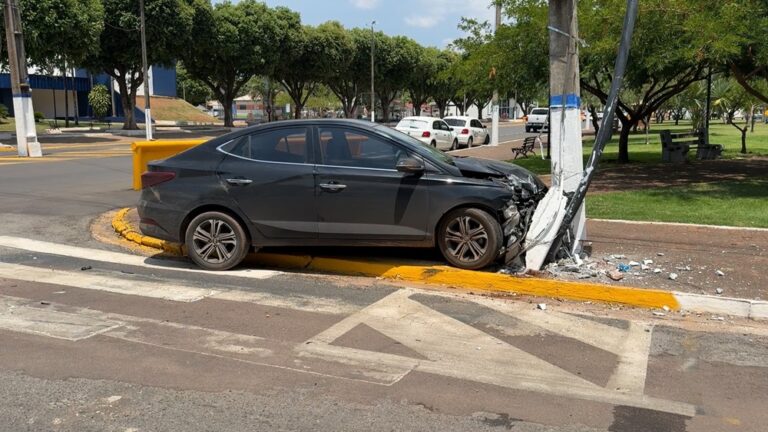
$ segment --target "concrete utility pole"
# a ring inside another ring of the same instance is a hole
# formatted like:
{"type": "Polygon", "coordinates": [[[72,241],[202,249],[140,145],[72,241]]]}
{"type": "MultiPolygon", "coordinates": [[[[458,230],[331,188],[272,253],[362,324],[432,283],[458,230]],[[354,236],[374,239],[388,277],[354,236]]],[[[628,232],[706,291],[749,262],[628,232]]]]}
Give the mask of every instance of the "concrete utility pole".
{"type": "Polygon", "coordinates": [[[375,45],[375,35],[374,26],[377,22],[375,20],[371,22],[371,29],[372,33],[371,40],[371,98],[370,102],[371,108],[371,123],[375,122],[375,99],[374,76],[374,67],[375,45]]]}
{"type": "MultiPolygon", "coordinates": [[[[498,146],[499,140],[498,141],[499,129],[499,95],[497,87],[493,92],[492,105],[492,124],[491,139],[490,146],[498,146]]],[[[501,4],[497,1],[495,5],[495,18],[494,35],[498,30],[498,29],[501,24],[501,4]]],[[[495,80],[495,73],[494,78],[495,80]]]]}
{"type": "Polygon", "coordinates": [[[42,157],[42,152],[40,144],[37,139],[31,91],[29,84],[20,15],[16,0],[4,0],[4,21],[8,53],[15,123],[16,125],[17,147],[18,155],[22,157],[42,157]]]}
{"type": "Polygon", "coordinates": [[[144,4],[144,0],[139,0],[140,10],[140,30],[141,38],[142,60],[143,66],[144,86],[145,114],[145,124],[146,140],[149,141],[153,140],[153,133],[151,112],[150,105],[150,78],[148,72],[147,50],[146,43],[145,23],[144,4]]]}
{"type": "MultiPolygon", "coordinates": [[[[530,245],[526,257],[526,268],[538,270],[546,260],[557,237],[565,216],[567,203],[567,194],[575,192],[578,188],[583,174],[583,163],[580,112],[579,60],[578,51],[577,0],[549,0],[549,23],[550,105],[549,145],[551,157],[552,186],[537,208],[535,216],[526,238],[526,244],[530,245]]],[[[585,234],[585,213],[583,203],[576,212],[570,227],[572,250],[574,255],[580,251],[585,234]]]]}
{"type": "MultiPolygon", "coordinates": [[[[550,92],[552,96],[550,101],[551,121],[550,125],[552,157],[552,171],[553,179],[557,176],[561,180],[563,193],[567,194],[574,191],[578,188],[583,172],[583,160],[580,109],[581,105],[580,92],[579,45],[577,11],[577,0],[550,0],[549,14],[550,32],[550,92]]],[[[570,228],[575,240],[573,254],[581,250],[581,241],[585,238],[585,212],[582,204],[570,228]]]]}

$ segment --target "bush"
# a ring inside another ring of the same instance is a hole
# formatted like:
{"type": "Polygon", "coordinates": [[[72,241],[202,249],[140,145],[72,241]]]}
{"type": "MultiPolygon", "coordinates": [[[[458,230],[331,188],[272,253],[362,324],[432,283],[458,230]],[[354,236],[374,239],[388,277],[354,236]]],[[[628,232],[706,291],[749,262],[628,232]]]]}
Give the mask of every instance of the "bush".
{"type": "Polygon", "coordinates": [[[34,120],[37,124],[38,123],[45,118],[44,114],[42,112],[36,111],[38,112],[34,112],[34,120]]]}
{"type": "Polygon", "coordinates": [[[109,91],[106,86],[100,84],[95,86],[94,86],[88,95],[88,101],[91,106],[93,112],[93,116],[100,121],[108,114],[111,103],[111,99],[109,91]]]}
{"type": "Polygon", "coordinates": [[[2,104],[0,104],[0,119],[5,119],[8,117],[9,113],[9,112],[6,106],[2,104]]]}

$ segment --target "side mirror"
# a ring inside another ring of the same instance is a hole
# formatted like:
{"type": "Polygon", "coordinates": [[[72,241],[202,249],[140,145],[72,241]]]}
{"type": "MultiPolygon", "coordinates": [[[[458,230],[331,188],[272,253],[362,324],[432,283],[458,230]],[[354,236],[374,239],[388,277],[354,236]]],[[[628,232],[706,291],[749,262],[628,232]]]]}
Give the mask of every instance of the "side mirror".
{"type": "Polygon", "coordinates": [[[487,125],[483,124],[482,127],[485,129],[487,129],[487,125]]]}
{"type": "Polygon", "coordinates": [[[396,165],[396,170],[400,172],[411,174],[420,174],[424,172],[425,168],[424,164],[421,160],[411,157],[407,157],[399,160],[396,165]]]}

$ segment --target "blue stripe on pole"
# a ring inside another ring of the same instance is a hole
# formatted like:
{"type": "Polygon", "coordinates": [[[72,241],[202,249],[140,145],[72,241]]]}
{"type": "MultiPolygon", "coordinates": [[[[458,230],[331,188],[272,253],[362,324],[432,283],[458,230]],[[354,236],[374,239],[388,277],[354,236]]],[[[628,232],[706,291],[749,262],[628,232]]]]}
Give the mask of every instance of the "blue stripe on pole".
{"type": "Polygon", "coordinates": [[[31,98],[32,96],[32,94],[30,93],[22,93],[18,94],[12,94],[13,99],[14,98],[18,97],[23,98],[31,98]]]}
{"type": "Polygon", "coordinates": [[[581,104],[581,98],[575,94],[569,94],[565,95],[561,95],[551,96],[550,101],[550,107],[563,107],[563,99],[565,99],[565,108],[580,108],[581,104]]]}

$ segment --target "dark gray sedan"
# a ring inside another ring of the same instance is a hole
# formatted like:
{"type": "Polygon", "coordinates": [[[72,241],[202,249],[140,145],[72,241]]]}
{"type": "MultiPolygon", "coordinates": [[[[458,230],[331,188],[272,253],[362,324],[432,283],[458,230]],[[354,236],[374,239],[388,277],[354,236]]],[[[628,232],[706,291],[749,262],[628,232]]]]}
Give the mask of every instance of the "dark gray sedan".
{"type": "Polygon", "coordinates": [[[449,264],[471,270],[485,267],[502,257],[513,258],[522,252],[521,244],[536,205],[547,189],[535,175],[515,165],[488,160],[449,156],[391,128],[354,120],[301,120],[265,124],[224,135],[170,158],[153,162],[142,176],[143,189],[138,207],[143,234],[185,244],[189,257],[204,269],[225,270],[239,264],[250,250],[268,246],[399,246],[430,248],[437,245],[449,264]]]}

